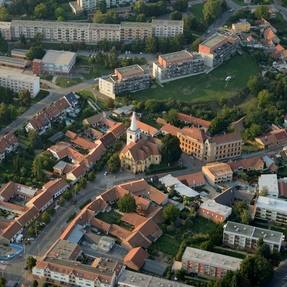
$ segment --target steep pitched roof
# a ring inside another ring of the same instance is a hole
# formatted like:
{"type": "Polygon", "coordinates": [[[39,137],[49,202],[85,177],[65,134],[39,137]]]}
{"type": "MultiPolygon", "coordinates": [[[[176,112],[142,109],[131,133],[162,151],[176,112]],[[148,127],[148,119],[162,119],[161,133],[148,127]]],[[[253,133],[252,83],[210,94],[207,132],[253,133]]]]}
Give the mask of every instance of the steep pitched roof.
{"type": "Polygon", "coordinates": [[[124,264],[131,269],[139,271],[144,264],[145,260],[148,256],[147,252],[142,248],[141,247],[137,247],[130,250],[126,256],[124,258],[124,264]]]}

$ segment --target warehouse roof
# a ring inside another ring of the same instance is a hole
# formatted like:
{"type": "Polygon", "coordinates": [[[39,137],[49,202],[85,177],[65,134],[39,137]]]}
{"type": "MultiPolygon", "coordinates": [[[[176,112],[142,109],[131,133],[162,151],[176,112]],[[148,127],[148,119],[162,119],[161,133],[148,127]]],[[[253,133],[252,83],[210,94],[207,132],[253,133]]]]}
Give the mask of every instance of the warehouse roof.
{"type": "Polygon", "coordinates": [[[77,53],[66,51],[48,50],[42,60],[43,63],[46,64],[65,65],[69,65],[70,63],[74,58],[76,54],[77,53]]]}

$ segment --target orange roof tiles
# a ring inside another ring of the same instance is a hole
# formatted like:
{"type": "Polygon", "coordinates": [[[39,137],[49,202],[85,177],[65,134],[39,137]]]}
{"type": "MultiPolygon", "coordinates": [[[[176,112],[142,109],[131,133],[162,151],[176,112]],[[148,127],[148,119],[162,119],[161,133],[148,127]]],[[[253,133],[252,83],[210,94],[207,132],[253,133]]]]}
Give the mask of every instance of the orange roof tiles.
{"type": "Polygon", "coordinates": [[[122,217],[121,218],[122,221],[127,222],[127,223],[136,227],[140,225],[147,220],[146,219],[144,216],[143,216],[136,214],[138,213],[133,212],[131,213],[124,213],[122,217]]]}
{"type": "Polygon", "coordinates": [[[141,247],[137,247],[130,250],[126,256],[124,258],[124,264],[128,267],[133,270],[139,271],[144,264],[145,260],[148,256],[147,252],[142,248],[141,247]]]}
{"type": "Polygon", "coordinates": [[[199,128],[191,127],[193,128],[185,127],[179,132],[185,136],[190,137],[197,140],[198,141],[202,143],[206,140],[207,137],[206,136],[204,132],[204,131],[199,128]]]}
{"type": "Polygon", "coordinates": [[[168,124],[163,125],[160,130],[162,133],[166,134],[170,134],[174,136],[177,136],[178,132],[180,132],[180,129],[172,125],[167,123],[168,124]]]}
{"type": "Polygon", "coordinates": [[[157,129],[152,126],[138,120],[136,120],[137,127],[143,132],[153,137],[159,132],[158,129],[157,129]]]}
{"type": "Polygon", "coordinates": [[[177,119],[180,121],[182,121],[198,127],[202,127],[208,129],[210,127],[211,123],[211,122],[194,116],[185,114],[183,113],[178,113],[177,115],[177,119]]]}
{"type": "Polygon", "coordinates": [[[200,186],[205,184],[206,182],[205,178],[202,172],[198,172],[185,175],[180,176],[176,177],[182,182],[190,187],[200,186]]]}

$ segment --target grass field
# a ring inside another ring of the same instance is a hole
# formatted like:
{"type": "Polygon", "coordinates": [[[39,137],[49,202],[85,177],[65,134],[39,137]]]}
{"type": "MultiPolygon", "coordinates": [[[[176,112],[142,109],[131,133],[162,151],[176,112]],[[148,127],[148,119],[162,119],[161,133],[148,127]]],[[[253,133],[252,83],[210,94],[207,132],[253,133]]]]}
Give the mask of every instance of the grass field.
{"type": "Polygon", "coordinates": [[[135,97],[140,100],[152,99],[164,100],[170,98],[188,102],[203,102],[216,101],[222,98],[229,98],[236,95],[238,91],[245,87],[250,76],[259,72],[259,68],[256,63],[253,57],[247,54],[243,54],[242,56],[237,55],[210,73],[189,77],[164,84],[164,87],[156,87],[137,93],[135,97]],[[225,80],[227,76],[232,76],[231,81],[227,82],[225,80]]]}
{"type": "Polygon", "coordinates": [[[56,80],[56,85],[61,86],[59,87],[65,88],[75,85],[82,82],[82,79],[78,78],[67,78],[63,76],[58,76],[56,80]]]}
{"type": "Polygon", "coordinates": [[[165,254],[169,255],[173,257],[176,255],[178,247],[179,247],[180,243],[180,241],[176,238],[172,236],[167,234],[163,234],[153,245],[152,248],[165,254]]]}

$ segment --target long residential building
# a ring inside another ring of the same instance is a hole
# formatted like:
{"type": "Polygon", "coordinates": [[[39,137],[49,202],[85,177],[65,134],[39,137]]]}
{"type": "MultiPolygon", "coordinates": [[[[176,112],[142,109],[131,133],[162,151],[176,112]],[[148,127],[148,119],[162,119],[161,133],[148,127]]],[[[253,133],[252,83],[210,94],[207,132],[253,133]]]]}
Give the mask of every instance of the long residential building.
{"type": "Polygon", "coordinates": [[[174,37],[183,33],[183,21],[173,20],[154,20],[149,23],[138,23],[134,22],[130,23],[124,22],[120,24],[103,24],[95,23],[73,22],[49,21],[16,20],[15,20],[10,21],[12,22],[0,22],[0,32],[6,40],[18,40],[22,35],[27,39],[33,39],[36,35],[41,34],[44,41],[48,42],[63,43],[61,42],[82,43],[95,44],[101,41],[120,41],[143,40],[148,37],[154,36],[157,37],[174,37]]]}
{"type": "Polygon", "coordinates": [[[9,69],[5,68],[0,68],[0,86],[7,88],[11,90],[16,93],[17,93],[24,90],[28,90],[32,98],[36,96],[37,96],[40,90],[40,78],[36,76],[28,75],[27,75],[16,70],[9,69]]]}
{"type": "Polygon", "coordinates": [[[235,271],[239,269],[241,264],[242,260],[234,257],[223,255],[216,253],[189,247],[187,247],[184,252],[182,258],[182,265],[183,269],[190,273],[198,274],[198,275],[206,277],[210,277],[221,278],[225,275],[227,271],[235,271]]]}
{"type": "Polygon", "coordinates": [[[99,91],[103,94],[113,99],[115,99],[116,96],[124,93],[133,92],[149,88],[151,84],[151,78],[148,70],[146,70],[142,67],[138,65],[130,65],[132,66],[123,67],[115,69],[114,74],[104,77],[99,78],[99,91]]]}
{"type": "Polygon", "coordinates": [[[255,251],[257,246],[258,239],[263,239],[263,242],[269,246],[271,251],[276,251],[280,252],[281,247],[284,240],[284,234],[281,232],[256,227],[235,222],[228,221],[224,227],[223,236],[223,243],[228,246],[232,248],[250,251],[255,251]]]}
{"type": "Polygon", "coordinates": [[[204,41],[199,45],[198,52],[204,57],[205,63],[208,67],[214,67],[222,63],[236,53],[239,42],[239,37],[233,34],[215,33],[204,41]]]}
{"type": "Polygon", "coordinates": [[[287,223],[287,201],[286,201],[282,199],[277,199],[269,197],[259,196],[256,202],[255,206],[256,208],[255,217],[261,219],[274,222],[279,224],[283,224],[286,225],[287,223]]]}
{"type": "Polygon", "coordinates": [[[185,50],[181,50],[183,51],[179,51],[167,54],[159,55],[157,62],[153,62],[153,77],[157,79],[157,80],[161,82],[165,82],[174,80],[196,74],[204,72],[206,67],[204,63],[203,57],[198,53],[192,53],[185,50]]]}
{"type": "Polygon", "coordinates": [[[232,158],[236,158],[240,156],[243,142],[241,137],[239,133],[234,132],[220,135],[216,135],[211,137],[206,134],[205,131],[199,128],[192,127],[192,128],[186,127],[177,131],[176,135],[179,139],[181,148],[184,153],[191,155],[200,160],[209,162],[214,161],[218,161],[227,159],[232,158]]]}

